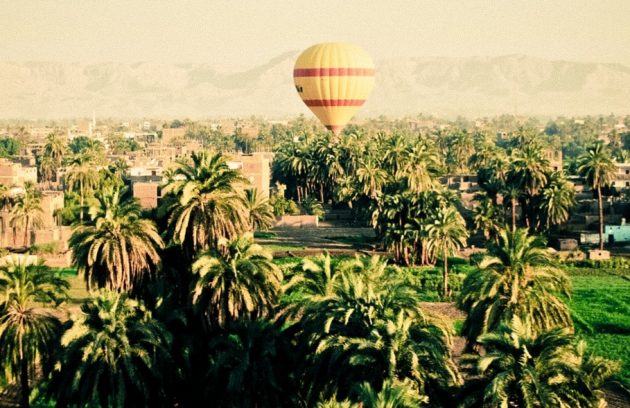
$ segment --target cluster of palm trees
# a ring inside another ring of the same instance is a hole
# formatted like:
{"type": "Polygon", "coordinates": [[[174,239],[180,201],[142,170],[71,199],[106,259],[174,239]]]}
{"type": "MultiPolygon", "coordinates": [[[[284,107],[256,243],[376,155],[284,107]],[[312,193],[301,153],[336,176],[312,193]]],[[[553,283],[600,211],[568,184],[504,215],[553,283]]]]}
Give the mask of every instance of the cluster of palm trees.
{"type": "MultiPolygon", "coordinates": [[[[23,231],[23,238],[21,242],[25,248],[31,245],[30,232],[41,225],[43,212],[41,206],[42,198],[42,194],[31,181],[27,181],[22,188],[13,188],[0,184],[0,209],[2,212],[2,228],[1,232],[3,240],[7,229],[7,221],[12,230],[12,247],[18,247],[17,232],[23,231]]],[[[4,247],[8,243],[2,242],[4,247]]]]}
{"type": "MultiPolygon", "coordinates": [[[[328,134],[309,133],[277,145],[274,166],[274,178],[288,185],[288,192],[299,201],[315,195],[321,202],[346,203],[366,220],[370,220],[379,237],[387,248],[393,252],[398,262],[406,264],[434,262],[435,257],[428,239],[427,226],[434,223],[437,212],[462,208],[460,200],[448,190],[453,175],[476,175],[480,190],[470,223],[488,239],[497,239],[498,232],[504,224],[511,224],[512,229],[523,226],[536,233],[542,233],[563,225],[569,220],[575,201],[574,187],[561,169],[553,170],[548,157],[553,154],[552,147],[541,133],[528,128],[517,128],[508,139],[498,141],[483,132],[472,133],[457,128],[420,135],[398,129],[390,133],[376,133],[354,128],[337,139],[328,134]]],[[[600,141],[584,147],[584,152],[576,158],[575,174],[584,177],[599,199],[600,229],[603,232],[602,189],[612,183],[615,170],[612,152],[600,141]]]]}
{"type": "MultiPolygon", "coordinates": [[[[81,203],[71,240],[74,261],[91,293],[80,312],[63,323],[52,307],[67,298],[68,283],[61,276],[42,265],[16,259],[0,266],[0,357],[6,374],[20,380],[22,406],[27,407],[33,380],[42,379],[42,394],[60,406],[266,406],[379,407],[452,406],[455,399],[465,406],[597,406],[601,401],[600,387],[615,370],[614,364],[590,355],[572,335],[572,322],[562,296],[570,292],[569,281],[553,262],[542,241],[529,233],[556,221],[543,221],[531,208],[549,198],[568,203],[565,179],[549,172],[536,139],[521,137],[517,149],[483,151],[484,138],[463,134],[419,138],[400,132],[373,138],[356,132],[337,141],[326,135],[281,145],[275,167],[300,200],[317,195],[363,209],[396,263],[406,265],[444,260],[443,295],[448,298],[448,256],[464,245],[468,233],[457,196],[440,183],[439,177],[468,166],[487,176],[481,183],[489,199],[484,205],[499,214],[498,196],[509,197],[513,215],[516,202],[522,207],[524,229],[518,227],[514,214],[512,228],[483,226],[494,239],[488,255],[466,279],[458,304],[468,314],[462,330],[470,354],[459,370],[451,353],[452,325],[422,309],[420,289],[409,283],[401,269],[376,256],[339,261],[325,254],[281,269],[250,233],[272,220],[270,205],[244,189],[246,182],[219,154],[201,152],[179,162],[169,174],[155,220],[146,218],[125,187],[117,168],[96,170],[93,150],[79,152],[71,164],[67,182],[79,189],[81,203]],[[90,189],[98,190],[87,202],[83,199],[90,189]],[[441,158],[441,148],[449,149],[448,160],[441,158]],[[508,150],[514,164],[503,162],[508,150]]],[[[542,213],[563,216],[556,201],[542,213]]],[[[602,184],[607,179],[593,175],[602,184]]]]}

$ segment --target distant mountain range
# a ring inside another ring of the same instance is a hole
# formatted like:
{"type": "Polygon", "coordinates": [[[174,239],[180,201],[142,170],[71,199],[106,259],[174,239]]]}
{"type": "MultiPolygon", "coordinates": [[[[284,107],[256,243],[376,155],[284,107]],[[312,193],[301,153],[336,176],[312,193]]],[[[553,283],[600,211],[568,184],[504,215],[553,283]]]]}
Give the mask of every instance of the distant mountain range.
{"type": "MultiPolygon", "coordinates": [[[[212,64],[102,63],[95,64],[40,62],[17,63],[0,62],[0,118],[58,118],[91,116],[93,110],[100,117],[202,117],[264,115],[270,117],[285,117],[308,112],[293,89],[292,71],[297,52],[284,53],[261,66],[233,72],[222,70],[212,64]]],[[[359,114],[365,116],[417,114],[421,112],[443,116],[487,116],[500,114],[549,115],[630,114],[630,67],[621,64],[554,61],[518,55],[500,57],[434,58],[407,58],[376,61],[377,74],[374,92],[359,114]]]]}

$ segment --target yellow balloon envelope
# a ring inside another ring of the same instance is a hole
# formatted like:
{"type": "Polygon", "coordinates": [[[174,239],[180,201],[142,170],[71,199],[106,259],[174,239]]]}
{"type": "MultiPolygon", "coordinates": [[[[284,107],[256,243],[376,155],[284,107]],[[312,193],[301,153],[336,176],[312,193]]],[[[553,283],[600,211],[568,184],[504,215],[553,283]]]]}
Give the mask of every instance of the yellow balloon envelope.
{"type": "Polygon", "coordinates": [[[324,125],[337,136],[353,116],[364,103],[374,87],[374,65],[368,54],[361,48],[355,45],[340,43],[321,43],[313,46],[305,50],[298,58],[295,64],[293,75],[296,88],[303,101],[324,125]]]}

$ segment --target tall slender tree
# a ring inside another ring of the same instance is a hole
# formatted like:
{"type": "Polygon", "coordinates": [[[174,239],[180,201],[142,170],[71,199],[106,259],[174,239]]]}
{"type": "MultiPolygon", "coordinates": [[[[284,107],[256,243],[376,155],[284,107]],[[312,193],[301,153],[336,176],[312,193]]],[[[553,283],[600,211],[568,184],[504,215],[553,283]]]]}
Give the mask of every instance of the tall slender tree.
{"type": "Polygon", "coordinates": [[[30,246],[29,234],[32,227],[36,227],[40,226],[42,222],[41,217],[43,211],[41,207],[42,194],[36,188],[32,182],[26,181],[22,193],[17,195],[11,211],[11,223],[15,231],[18,227],[23,228],[24,233],[23,240],[24,247],[30,246]]]}
{"type": "Polygon", "coordinates": [[[84,152],[78,152],[71,159],[69,167],[65,176],[65,183],[69,191],[72,191],[78,188],[80,197],[80,205],[79,220],[83,224],[84,212],[85,209],[84,202],[86,195],[94,189],[98,185],[99,179],[99,174],[92,156],[91,154],[84,152]]]}
{"type": "Polygon", "coordinates": [[[15,199],[14,195],[9,187],[3,184],[0,184],[0,225],[1,229],[0,234],[0,247],[5,247],[5,237],[8,223],[7,222],[9,217],[10,211],[15,199]]]}
{"type": "Polygon", "coordinates": [[[465,221],[456,208],[453,207],[439,208],[436,213],[430,219],[426,227],[428,238],[427,240],[429,247],[441,251],[443,260],[443,297],[447,299],[450,295],[448,284],[448,256],[453,252],[465,246],[468,235],[465,221]]]}
{"type": "Polygon", "coordinates": [[[266,199],[256,188],[254,188],[244,190],[243,201],[248,214],[249,225],[250,231],[262,230],[266,230],[273,226],[275,219],[273,212],[273,208],[270,204],[268,199],[266,199]]]}
{"type": "Polygon", "coordinates": [[[161,380],[164,375],[164,364],[172,358],[168,349],[173,337],[141,302],[129,298],[127,294],[102,291],[81,305],[82,313],[72,319],[71,326],[63,335],[58,360],[55,366],[48,392],[60,406],[99,406],[104,408],[115,406],[165,406],[161,380]]]}
{"type": "Polygon", "coordinates": [[[207,152],[192,153],[190,160],[180,161],[163,190],[164,197],[162,211],[168,215],[168,235],[172,241],[184,247],[188,256],[192,258],[197,251],[215,247],[221,238],[231,239],[248,229],[247,211],[238,193],[239,183],[246,183],[245,179],[235,170],[229,168],[222,154],[211,154],[207,152]]]}
{"type": "Polygon", "coordinates": [[[72,249],[73,260],[79,271],[84,274],[88,288],[96,287],[120,291],[130,290],[146,281],[160,261],[158,250],[165,246],[153,222],[142,218],[140,205],[132,198],[125,197],[124,192],[114,187],[110,186],[95,194],[96,202],[89,210],[89,222],[75,225],[69,244],[72,249]]]}
{"type": "Polygon", "coordinates": [[[240,318],[247,319],[265,316],[276,305],[280,291],[283,276],[281,271],[272,261],[272,255],[259,245],[254,243],[251,235],[247,234],[230,241],[223,239],[219,241],[218,248],[209,250],[202,253],[193,265],[193,271],[198,277],[194,288],[192,300],[194,305],[201,310],[207,322],[212,326],[229,327],[230,323],[240,318]]]}
{"type": "Polygon", "coordinates": [[[578,173],[587,180],[589,184],[597,193],[599,216],[599,249],[604,250],[604,218],[602,192],[602,188],[609,185],[613,182],[615,170],[615,165],[609,150],[603,143],[596,143],[588,148],[587,151],[578,157],[578,173]]]}
{"type": "Polygon", "coordinates": [[[515,316],[511,323],[498,328],[497,332],[485,334],[479,340],[485,351],[484,355],[467,358],[467,363],[472,365],[472,378],[460,401],[462,407],[490,406],[513,407],[565,407],[588,408],[605,405],[601,388],[604,383],[619,368],[615,363],[585,354],[584,343],[580,344],[564,329],[556,329],[533,335],[531,330],[515,316]]]}
{"type": "Polygon", "coordinates": [[[31,263],[24,257],[14,256],[0,264],[0,360],[4,369],[9,371],[20,382],[20,406],[24,408],[29,407],[30,381],[35,374],[37,367],[48,367],[47,361],[57,349],[58,339],[61,333],[61,322],[47,306],[57,305],[66,299],[69,283],[42,263],[31,263]]]}
{"type": "Polygon", "coordinates": [[[533,335],[558,327],[572,327],[572,321],[568,308],[558,294],[569,296],[571,288],[570,281],[564,272],[558,268],[540,237],[530,236],[525,228],[512,231],[503,230],[499,235],[500,243],[490,247],[489,254],[478,264],[478,269],[468,275],[465,279],[459,301],[460,307],[468,313],[461,332],[468,340],[468,348],[473,348],[479,335],[496,330],[502,323],[509,323],[515,315],[533,330],[533,335]]]}
{"type": "Polygon", "coordinates": [[[365,382],[380,390],[385,380],[409,380],[416,388],[419,395],[436,395],[435,405],[439,406],[437,393],[432,392],[457,381],[458,377],[448,351],[449,331],[444,325],[424,313],[418,301],[417,289],[397,278],[399,271],[390,271],[386,263],[378,257],[359,258],[343,266],[345,271],[334,285],[332,293],[307,295],[301,306],[302,315],[299,320],[300,341],[310,350],[304,363],[306,371],[305,382],[308,403],[313,404],[321,398],[328,398],[335,394],[340,399],[351,397],[355,386],[365,382]]]}

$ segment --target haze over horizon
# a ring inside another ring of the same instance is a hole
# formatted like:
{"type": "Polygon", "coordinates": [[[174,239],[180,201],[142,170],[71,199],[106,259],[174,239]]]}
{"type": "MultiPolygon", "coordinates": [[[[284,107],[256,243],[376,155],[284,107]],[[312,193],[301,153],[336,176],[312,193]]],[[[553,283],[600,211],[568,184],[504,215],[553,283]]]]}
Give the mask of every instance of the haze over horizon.
{"type": "Polygon", "coordinates": [[[51,2],[28,0],[20,2],[4,2],[0,19],[0,118],[57,117],[82,117],[96,110],[106,114],[213,116],[232,112],[235,116],[253,114],[281,116],[308,112],[293,91],[291,71],[295,56],[313,43],[332,41],[350,42],[362,46],[377,63],[377,81],[374,93],[359,115],[400,114],[410,110],[454,116],[514,113],[545,115],[630,113],[630,26],[626,21],[630,13],[630,2],[618,0],[509,1],[471,0],[464,3],[433,0],[402,1],[372,5],[357,0],[308,2],[188,1],[65,1],[51,2]]]}

